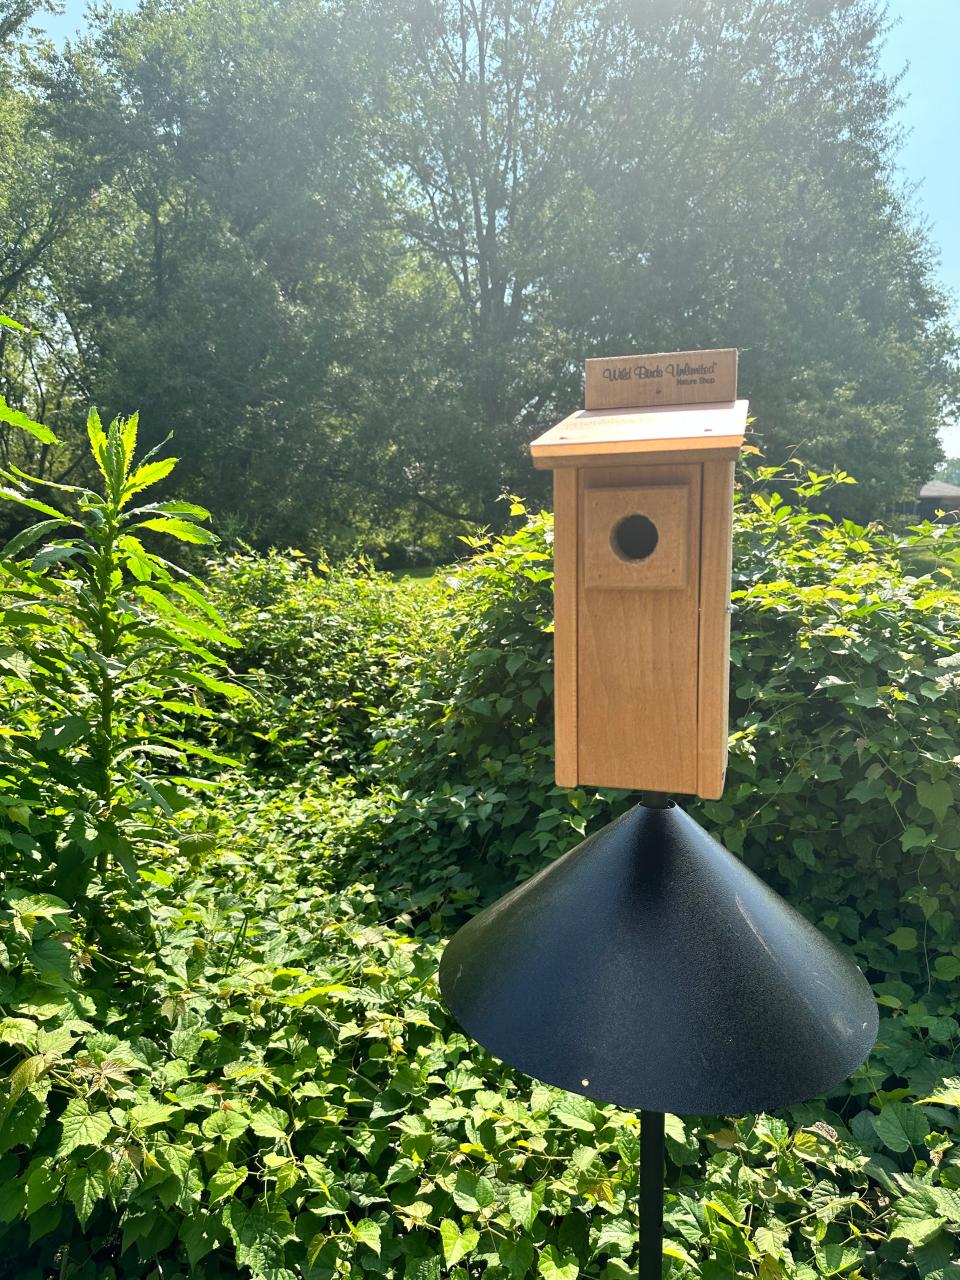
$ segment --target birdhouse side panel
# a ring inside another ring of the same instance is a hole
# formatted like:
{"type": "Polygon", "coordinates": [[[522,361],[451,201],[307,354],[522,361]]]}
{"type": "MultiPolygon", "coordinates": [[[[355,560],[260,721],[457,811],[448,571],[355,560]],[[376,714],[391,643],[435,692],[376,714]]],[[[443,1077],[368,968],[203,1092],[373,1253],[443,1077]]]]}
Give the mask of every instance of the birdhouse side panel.
{"type": "Polygon", "coordinates": [[[555,778],[558,786],[573,787],[578,786],[577,645],[578,516],[578,478],[575,470],[565,469],[554,473],[554,676],[555,778]]]}
{"type": "Polygon", "coordinates": [[[698,729],[699,749],[697,794],[704,799],[720,799],[724,789],[728,744],[730,622],[734,461],[712,461],[703,465],[702,538],[700,601],[700,631],[698,685],[698,729]]]}

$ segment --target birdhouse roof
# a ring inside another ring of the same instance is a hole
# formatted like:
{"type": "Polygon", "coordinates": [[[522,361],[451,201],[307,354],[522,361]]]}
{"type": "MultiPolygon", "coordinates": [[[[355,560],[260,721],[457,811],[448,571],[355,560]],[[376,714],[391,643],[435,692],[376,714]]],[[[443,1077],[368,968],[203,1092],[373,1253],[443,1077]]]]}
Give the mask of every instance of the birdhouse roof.
{"type": "Polygon", "coordinates": [[[683,455],[684,459],[736,457],[743,443],[748,409],[748,400],[732,400],[723,402],[639,408],[582,409],[573,413],[532,442],[530,447],[535,467],[540,468],[610,462],[619,457],[644,455],[636,460],[652,460],[658,454],[683,455]]]}

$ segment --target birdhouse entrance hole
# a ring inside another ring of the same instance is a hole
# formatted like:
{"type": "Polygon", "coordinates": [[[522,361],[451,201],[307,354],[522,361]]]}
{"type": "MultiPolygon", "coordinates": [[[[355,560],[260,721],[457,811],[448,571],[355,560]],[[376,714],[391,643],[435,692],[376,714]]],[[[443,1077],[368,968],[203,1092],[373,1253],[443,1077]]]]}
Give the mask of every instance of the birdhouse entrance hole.
{"type": "Polygon", "coordinates": [[[648,558],[656,549],[659,539],[659,533],[655,524],[643,514],[632,514],[620,520],[615,526],[611,535],[611,545],[618,556],[625,561],[636,561],[648,558]]]}

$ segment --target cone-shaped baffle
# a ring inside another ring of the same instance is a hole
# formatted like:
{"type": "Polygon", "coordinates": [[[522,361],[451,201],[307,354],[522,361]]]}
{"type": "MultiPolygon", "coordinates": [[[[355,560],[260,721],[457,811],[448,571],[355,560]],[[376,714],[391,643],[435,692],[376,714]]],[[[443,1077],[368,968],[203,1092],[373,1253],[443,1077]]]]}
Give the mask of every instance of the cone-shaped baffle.
{"type": "Polygon", "coordinates": [[[849,1075],[867,1057],[876,1037],[879,1015],[870,987],[856,965],[675,805],[661,810],[637,806],[471,920],[452,938],[443,955],[439,979],[444,1000],[464,1029],[494,1055],[538,1079],[624,1107],[685,1114],[752,1113],[817,1096],[849,1075]]]}

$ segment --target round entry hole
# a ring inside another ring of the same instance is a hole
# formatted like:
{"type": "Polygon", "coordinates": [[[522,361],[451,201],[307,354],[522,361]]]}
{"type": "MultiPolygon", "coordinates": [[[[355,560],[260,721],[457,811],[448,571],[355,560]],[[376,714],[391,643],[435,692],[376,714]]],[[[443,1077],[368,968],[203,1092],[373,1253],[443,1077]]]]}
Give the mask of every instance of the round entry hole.
{"type": "Polygon", "coordinates": [[[638,561],[648,558],[656,548],[659,538],[658,530],[651,520],[641,514],[632,514],[621,519],[615,526],[611,535],[611,545],[618,556],[625,561],[638,561]]]}

